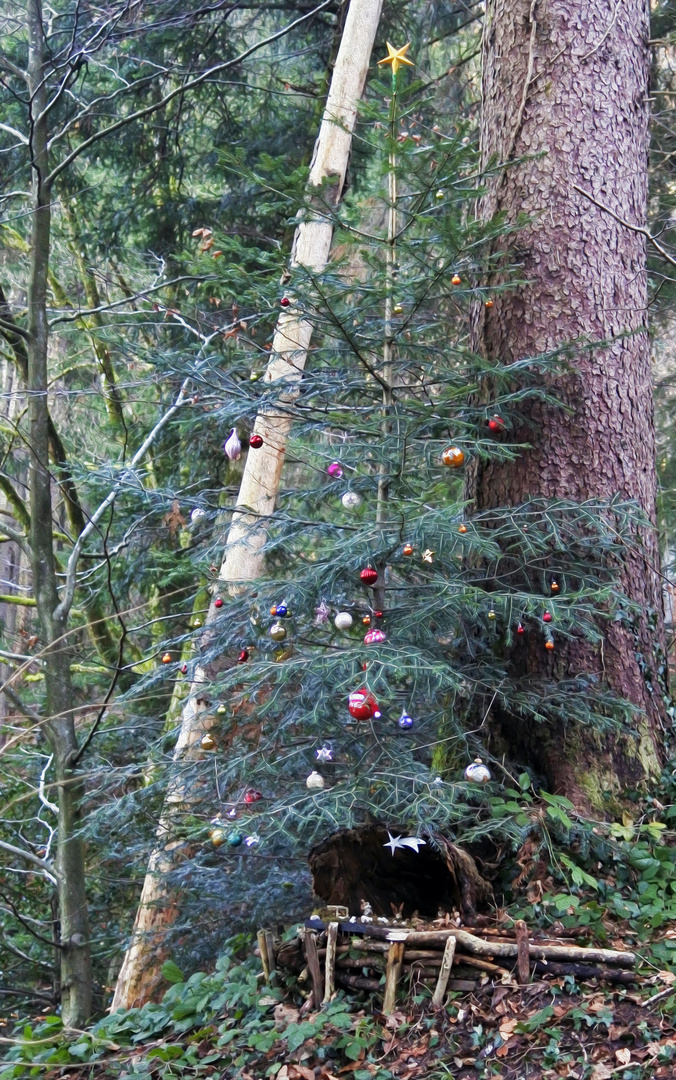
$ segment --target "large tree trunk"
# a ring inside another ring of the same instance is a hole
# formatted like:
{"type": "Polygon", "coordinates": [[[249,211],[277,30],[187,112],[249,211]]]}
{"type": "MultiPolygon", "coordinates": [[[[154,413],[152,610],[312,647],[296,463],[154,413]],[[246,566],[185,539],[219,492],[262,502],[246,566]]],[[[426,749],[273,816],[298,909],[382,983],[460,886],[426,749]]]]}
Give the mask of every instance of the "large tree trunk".
{"type": "MultiPolygon", "coordinates": [[[[310,199],[306,219],[296,228],[290,270],[301,266],[317,274],[325,269],[330,254],[333,226],[330,216],[313,208],[311,191],[329,180],[322,197],[337,206],[342,198],[358,104],[363,92],[383,0],[351,0],[338,52],[309,177],[310,199]]],[[[171,836],[176,809],[185,805],[187,796],[179,779],[171,784],[157,831],[157,846],[150,858],[132,935],[117,981],[111,1011],[138,1006],[150,999],[160,983],[166,932],[177,916],[177,906],[166,882],[173,856],[171,836]]],[[[229,531],[219,578],[229,583],[255,580],[262,570],[262,548],[266,535],[266,522],[274,509],[292,418],[293,385],[289,386],[286,411],[269,411],[258,416],[254,430],[263,436],[263,446],[247,457],[233,521],[229,531]]],[[[311,324],[296,314],[292,305],[278,320],[265,382],[283,379],[289,384],[301,379],[311,339],[311,324]]],[[[199,688],[209,681],[210,672],[198,665],[194,675],[191,692],[182,712],[181,727],[173,758],[177,764],[188,755],[208,725],[199,688]]],[[[212,605],[207,624],[215,613],[212,605]]],[[[291,282],[288,295],[294,296],[291,282]]]]}
{"type": "MultiPolygon", "coordinates": [[[[516,238],[527,286],[495,297],[493,307],[482,308],[475,325],[475,345],[491,357],[510,360],[538,354],[576,340],[587,343],[613,340],[609,346],[575,350],[575,373],[552,378],[550,386],[571,411],[535,402],[526,407],[527,418],[513,434],[531,446],[514,465],[507,462],[473,463],[468,476],[469,493],[478,510],[521,503],[530,496],[607,500],[617,494],[637,501],[654,524],[656,478],[644,237],[616,219],[642,227],[646,221],[649,47],[649,6],[642,0],[488,0],[484,35],[482,160],[512,163],[490,177],[482,211],[487,216],[502,210],[511,221],[524,212],[532,221],[516,238]]],[[[559,677],[587,670],[642,709],[639,738],[617,738],[600,743],[592,733],[520,732],[503,717],[501,734],[547,776],[548,782],[582,804],[601,806],[601,790],[630,785],[657,770],[665,715],[660,669],[665,659],[657,532],[647,529],[642,532],[643,554],[626,554],[620,585],[642,612],[630,626],[607,624],[603,650],[558,641],[551,655],[534,641],[512,652],[515,671],[559,677]]]]}
{"type": "Polygon", "coordinates": [[[53,753],[58,791],[58,831],[56,864],[60,934],[62,1016],[65,1026],[83,1027],[91,1012],[92,986],[83,840],[78,835],[78,808],[83,786],[74,774],[73,759],[77,751],[68,644],[64,641],[66,622],[55,615],[59,600],[52,534],[52,482],[49,468],[50,422],[47,397],[49,329],[47,315],[47,288],[50,252],[51,192],[44,182],[48,170],[47,92],[44,69],[46,46],[40,0],[28,0],[27,19],[29,49],[28,80],[31,102],[32,219],[28,297],[27,388],[30,432],[29,461],[30,519],[30,548],[37,615],[43,647],[45,686],[45,731],[53,753]]]}

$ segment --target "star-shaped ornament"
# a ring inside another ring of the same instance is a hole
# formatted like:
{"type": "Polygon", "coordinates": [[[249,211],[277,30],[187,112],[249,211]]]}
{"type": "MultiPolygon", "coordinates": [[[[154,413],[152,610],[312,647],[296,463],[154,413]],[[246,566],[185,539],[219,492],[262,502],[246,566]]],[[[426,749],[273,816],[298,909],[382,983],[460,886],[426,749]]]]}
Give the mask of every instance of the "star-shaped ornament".
{"type": "Polygon", "coordinates": [[[325,745],[320,748],[316,749],[316,757],[319,762],[323,762],[332,761],[332,749],[329,745],[325,745]]]}
{"type": "Polygon", "coordinates": [[[409,59],[405,55],[410,47],[410,41],[400,49],[395,49],[388,40],[387,42],[388,56],[378,61],[378,65],[384,65],[391,64],[393,74],[396,74],[399,67],[405,65],[414,66],[413,62],[409,59]]]}
{"type": "Polygon", "coordinates": [[[433,559],[435,552],[431,549],[426,549],[422,556],[422,561],[426,563],[433,564],[433,559]]]}
{"type": "Polygon", "coordinates": [[[258,834],[254,833],[255,834],[250,835],[245,838],[245,842],[246,846],[251,847],[256,844],[260,842],[260,838],[258,834]]]}
{"type": "Polygon", "coordinates": [[[390,847],[393,857],[396,850],[401,849],[409,848],[418,853],[419,847],[427,844],[423,839],[416,837],[403,837],[399,836],[395,837],[388,831],[389,840],[382,846],[390,847]]]}

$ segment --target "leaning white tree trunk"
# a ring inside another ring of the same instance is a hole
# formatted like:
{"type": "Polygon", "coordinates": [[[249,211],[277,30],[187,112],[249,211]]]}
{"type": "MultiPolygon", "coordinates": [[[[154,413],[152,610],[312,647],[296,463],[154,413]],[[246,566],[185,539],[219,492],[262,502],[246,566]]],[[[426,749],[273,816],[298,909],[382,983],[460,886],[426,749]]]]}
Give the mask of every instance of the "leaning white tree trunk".
{"type": "MultiPolygon", "coordinates": [[[[358,106],[362,96],[380,17],[382,0],[351,0],[340,44],[309,177],[309,192],[325,184],[321,197],[337,206],[342,197],[358,106]]],[[[177,810],[184,808],[189,797],[179,780],[170,787],[157,831],[157,846],[150,858],[131,939],[117,981],[111,1010],[139,1006],[149,1000],[161,981],[164,938],[177,913],[176,899],[167,887],[167,875],[172,865],[172,822],[177,810]]],[[[263,437],[263,446],[248,456],[218,578],[233,588],[239,582],[252,581],[261,573],[267,521],[274,510],[292,420],[290,407],[286,412],[271,410],[259,413],[253,429],[263,437]]],[[[301,379],[311,339],[311,324],[294,311],[293,301],[278,320],[265,382],[284,380],[289,385],[288,402],[293,402],[293,383],[301,379]]],[[[305,218],[296,229],[290,265],[318,274],[327,266],[334,227],[330,216],[320,213],[311,199],[305,218]]],[[[204,667],[196,667],[191,692],[182,713],[181,726],[174,754],[176,764],[192,751],[206,730],[205,704],[200,700],[199,689],[209,679],[204,667]]]]}

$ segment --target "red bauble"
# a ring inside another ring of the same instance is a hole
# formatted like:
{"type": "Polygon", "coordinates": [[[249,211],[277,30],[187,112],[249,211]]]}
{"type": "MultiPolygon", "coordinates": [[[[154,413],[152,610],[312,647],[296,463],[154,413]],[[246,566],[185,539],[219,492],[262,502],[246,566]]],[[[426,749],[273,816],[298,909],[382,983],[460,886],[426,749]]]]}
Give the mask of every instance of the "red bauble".
{"type": "Polygon", "coordinates": [[[353,717],[358,720],[367,720],[380,717],[381,713],[374,695],[369,691],[365,687],[351,693],[348,699],[348,710],[353,717]]]}
{"type": "Polygon", "coordinates": [[[182,674],[186,675],[188,671],[188,667],[187,664],[183,664],[180,669],[182,674]]]}
{"type": "Polygon", "coordinates": [[[374,613],[374,617],[378,619],[380,619],[384,618],[384,612],[382,611],[375,611],[374,613]]]}
{"type": "Polygon", "coordinates": [[[250,789],[245,792],[243,799],[246,804],[251,804],[256,802],[263,798],[262,793],[254,789],[250,789]]]}
{"type": "Polygon", "coordinates": [[[550,612],[549,611],[545,611],[543,615],[543,621],[547,623],[551,622],[552,620],[552,616],[550,612]]]}
{"type": "Polygon", "coordinates": [[[387,636],[385,632],[376,628],[367,632],[364,639],[364,643],[367,645],[382,643],[387,640],[387,636]]]}
{"type": "Polygon", "coordinates": [[[263,439],[261,435],[257,434],[252,434],[249,440],[250,447],[255,448],[260,448],[263,444],[263,439]]]}
{"type": "Polygon", "coordinates": [[[370,566],[363,569],[360,574],[360,578],[363,583],[368,586],[374,585],[378,578],[378,574],[376,570],[370,566]]]}
{"type": "Polygon", "coordinates": [[[503,431],[505,427],[505,424],[503,420],[498,414],[493,414],[495,415],[488,420],[488,426],[489,430],[493,433],[497,433],[503,431]]]}
{"type": "Polygon", "coordinates": [[[238,663],[243,663],[249,660],[249,653],[247,649],[242,649],[238,657],[238,663]]]}
{"type": "Polygon", "coordinates": [[[517,628],[516,633],[519,635],[524,635],[525,633],[525,629],[521,622],[519,622],[517,628]]]}
{"type": "Polygon", "coordinates": [[[223,601],[221,597],[217,597],[214,602],[214,607],[219,608],[223,606],[223,601]]]}
{"type": "Polygon", "coordinates": [[[281,298],[280,303],[282,307],[286,307],[289,306],[290,302],[289,298],[285,296],[281,298]]]}

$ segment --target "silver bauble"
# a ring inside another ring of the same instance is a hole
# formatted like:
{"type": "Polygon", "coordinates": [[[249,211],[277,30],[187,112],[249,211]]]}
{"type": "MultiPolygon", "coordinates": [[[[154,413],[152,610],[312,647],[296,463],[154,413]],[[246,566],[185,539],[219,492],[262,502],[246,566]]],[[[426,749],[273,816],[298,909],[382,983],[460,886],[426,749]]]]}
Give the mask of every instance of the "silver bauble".
{"type": "Polygon", "coordinates": [[[482,759],[478,758],[465,769],[465,779],[471,782],[482,784],[486,783],[491,780],[491,773],[487,766],[483,764],[482,759]]]}
{"type": "Polygon", "coordinates": [[[351,491],[346,491],[341,498],[342,505],[347,509],[355,509],[361,504],[361,497],[357,492],[351,491]]]}
{"type": "Polygon", "coordinates": [[[306,779],[306,787],[310,790],[322,790],[325,786],[325,781],[321,774],[313,770],[306,779]]]}
{"type": "Polygon", "coordinates": [[[348,630],[353,624],[353,617],[348,611],[341,611],[335,616],[334,623],[335,627],[339,630],[348,630]]]}
{"type": "Polygon", "coordinates": [[[276,641],[281,641],[285,639],[287,635],[287,630],[281,623],[277,622],[270,627],[268,633],[271,638],[276,641]]]}

